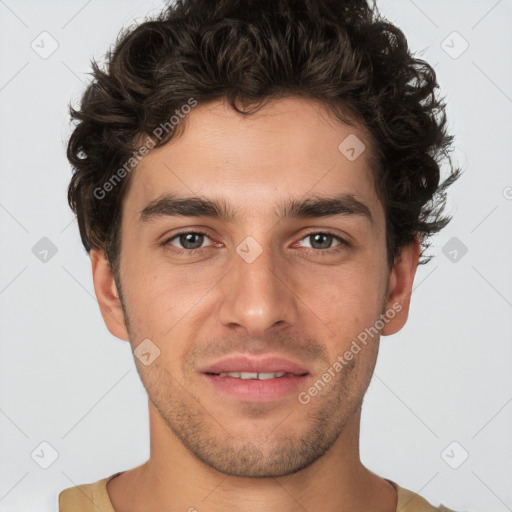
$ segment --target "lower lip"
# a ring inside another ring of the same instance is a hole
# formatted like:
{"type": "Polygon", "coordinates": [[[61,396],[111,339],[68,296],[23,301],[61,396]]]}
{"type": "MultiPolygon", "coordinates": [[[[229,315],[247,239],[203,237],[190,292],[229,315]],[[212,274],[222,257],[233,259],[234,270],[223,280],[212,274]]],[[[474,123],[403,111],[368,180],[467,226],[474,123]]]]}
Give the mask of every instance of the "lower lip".
{"type": "Polygon", "coordinates": [[[255,379],[243,379],[226,376],[223,377],[211,374],[203,374],[207,381],[217,389],[234,397],[241,400],[262,402],[276,400],[287,396],[293,393],[297,393],[300,388],[304,386],[307,375],[295,376],[285,376],[277,378],[263,380],[255,379]]]}

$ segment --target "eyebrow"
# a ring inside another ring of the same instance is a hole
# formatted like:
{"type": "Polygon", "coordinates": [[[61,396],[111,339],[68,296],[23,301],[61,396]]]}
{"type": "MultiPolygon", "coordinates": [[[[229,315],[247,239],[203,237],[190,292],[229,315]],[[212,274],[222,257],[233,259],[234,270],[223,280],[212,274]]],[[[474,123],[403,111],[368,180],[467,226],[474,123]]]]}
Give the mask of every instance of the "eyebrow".
{"type": "MultiPolygon", "coordinates": [[[[221,198],[182,197],[175,194],[166,194],[150,202],[139,212],[141,222],[148,222],[155,219],[172,216],[205,217],[219,219],[229,223],[235,223],[241,216],[238,210],[221,198]]],[[[369,208],[363,203],[350,194],[342,194],[331,197],[315,196],[300,200],[295,199],[282,201],[274,211],[277,220],[282,220],[290,218],[321,218],[335,216],[355,216],[364,218],[374,225],[374,220],[369,208]]]]}

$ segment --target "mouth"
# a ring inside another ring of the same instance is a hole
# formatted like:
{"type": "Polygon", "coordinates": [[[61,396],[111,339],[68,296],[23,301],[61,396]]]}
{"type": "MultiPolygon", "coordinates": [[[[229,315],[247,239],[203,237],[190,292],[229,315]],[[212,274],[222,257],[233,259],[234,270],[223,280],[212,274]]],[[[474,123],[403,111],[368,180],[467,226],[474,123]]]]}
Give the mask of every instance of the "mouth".
{"type": "Polygon", "coordinates": [[[237,378],[245,380],[267,380],[276,378],[280,378],[294,376],[300,376],[292,373],[282,372],[222,372],[217,374],[212,372],[210,375],[216,375],[220,377],[228,377],[237,378]]]}
{"type": "Polygon", "coordinates": [[[201,373],[208,384],[215,394],[229,395],[239,401],[262,402],[267,402],[286,398],[298,392],[310,374],[307,369],[296,363],[281,357],[268,355],[263,357],[247,356],[239,356],[224,358],[202,369],[201,373]]]}

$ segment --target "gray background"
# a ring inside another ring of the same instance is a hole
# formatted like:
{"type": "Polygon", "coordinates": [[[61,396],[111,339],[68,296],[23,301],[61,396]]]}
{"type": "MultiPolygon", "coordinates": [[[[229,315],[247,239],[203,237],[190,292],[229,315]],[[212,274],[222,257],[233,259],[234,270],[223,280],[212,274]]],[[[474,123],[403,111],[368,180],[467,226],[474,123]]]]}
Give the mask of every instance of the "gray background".
{"type": "MultiPolygon", "coordinates": [[[[66,203],[66,189],[71,173],[64,151],[68,133],[67,103],[78,98],[88,78],[90,56],[101,57],[120,29],[163,4],[158,1],[81,1],[39,2],[0,0],[0,112],[1,146],[0,228],[3,249],[0,253],[1,356],[0,361],[0,511],[56,511],[58,491],[76,484],[91,482],[142,463],[150,453],[146,394],[138,378],[129,345],[111,336],[103,323],[93,290],[89,260],[80,243],[77,226],[66,203]]],[[[512,0],[453,1],[378,1],[382,13],[404,30],[415,53],[434,65],[447,100],[450,127],[456,136],[455,161],[467,170],[451,192],[448,210],[455,218],[435,240],[431,252],[436,257],[417,272],[409,322],[399,334],[382,339],[380,358],[362,411],[361,458],[370,469],[423,496],[436,505],[441,502],[457,510],[505,512],[512,509],[512,269],[512,175],[511,171],[512,57],[512,0]]],[[[207,499],[196,506],[208,509],[207,499]]]]}

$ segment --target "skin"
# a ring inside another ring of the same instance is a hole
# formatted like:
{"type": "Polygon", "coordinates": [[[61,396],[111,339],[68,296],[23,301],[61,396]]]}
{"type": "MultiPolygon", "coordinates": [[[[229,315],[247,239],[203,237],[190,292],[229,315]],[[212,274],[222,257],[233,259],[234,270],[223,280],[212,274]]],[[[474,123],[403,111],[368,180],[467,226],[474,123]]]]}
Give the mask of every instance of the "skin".
{"type": "Polygon", "coordinates": [[[380,329],[383,336],[398,332],[407,320],[411,290],[420,250],[418,241],[404,248],[389,272],[386,262],[384,209],[374,190],[369,160],[371,145],[363,130],[334,119],[320,102],[291,96],[271,102],[253,116],[242,117],[221,100],[198,105],[187,116],[184,134],[146,156],[135,171],[122,207],[120,280],[117,284],[103,250],[90,250],[94,287],[105,322],[112,335],[130,342],[133,350],[147,337],[160,349],[160,356],[147,366],[135,358],[138,371],[149,396],[150,460],[110,481],[107,490],[116,511],[180,510],[294,512],[298,509],[332,511],[396,511],[396,492],[386,481],[363,466],[359,456],[359,432],[362,401],[376,364],[380,335],[376,336],[306,405],[299,403],[296,393],[269,403],[249,403],[220,393],[205,382],[198,368],[228,353],[274,353],[306,365],[310,371],[302,390],[307,390],[348,349],[359,333],[374,325],[380,314],[399,304],[402,309],[380,329]],[[149,202],[168,192],[208,198],[222,198],[243,214],[235,223],[204,217],[165,216],[141,223],[140,212],[149,202]],[[283,199],[333,195],[333,191],[349,193],[369,207],[374,223],[357,215],[276,221],[274,210],[283,199]],[[200,251],[190,256],[179,237],[167,242],[174,234],[199,230],[207,233],[200,251]],[[366,144],[366,151],[354,161],[347,160],[337,147],[351,133],[366,144]],[[256,239],[264,252],[249,264],[236,253],[236,248],[248,235],[256,239]],[[327,231],[350,241],[350,246],[328,256],[319,253],[340,243],[336,240],[315,243],[309,235],[327,231]]]}

